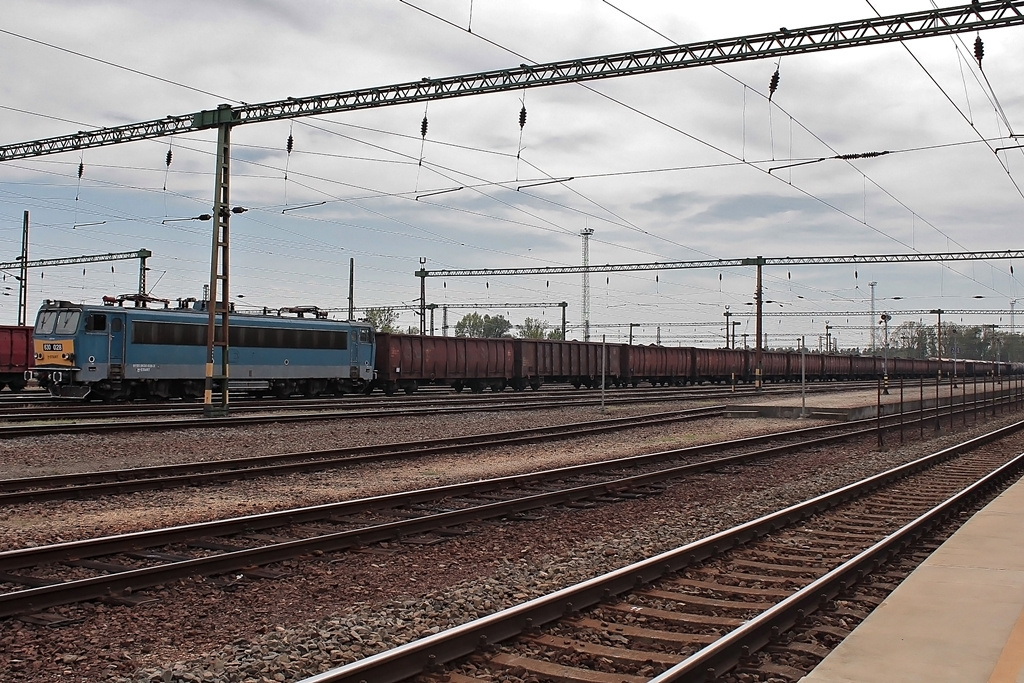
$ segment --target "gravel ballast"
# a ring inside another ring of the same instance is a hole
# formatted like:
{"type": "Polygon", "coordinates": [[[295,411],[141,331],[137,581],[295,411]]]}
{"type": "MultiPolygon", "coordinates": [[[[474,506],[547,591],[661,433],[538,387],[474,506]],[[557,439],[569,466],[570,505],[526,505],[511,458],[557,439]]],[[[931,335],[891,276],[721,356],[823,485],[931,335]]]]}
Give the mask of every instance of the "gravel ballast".
{"type": "MultiPolygon", "coordinates": [[[[955,440],[943,433],[918,444],[916,430],[907,430],[908,445],[879,452],[873,438],[813,453],[787,457],[730,473],[698,475],[660,495],[584,510],[547,510],[540,522],[480,524],[469,534],[426,548],[398,543],[289,563],[290,577],[252,582],[236,577],[199,578],[153,591],[160,600],[130,608],[93,604],[54,609],[77,623],[48,628],[11,619],[0,622],[0,669],[9,681],[293,681],[495,611],[675,547],[933,451],[955,440]]],[[[270,478],[227,485],[63,503],[16,506],[0,511],[0,543],[5,549],[438,485],[808,426],[807,421],[710,420],[512,449],[497,449],[326,473],[270,478]]],[[[249,455],[492,431],[597,418],[593,409],[568,409],[557,411],[355,421],[138,435],[67,437],[0,444],[0,465],[12,476],[249,455]]],[[[1007,415],[996,421],[958,430],[957,438],[1014,419],[1007,415]]],[[[660,406],[631,408],[638,412],[668,410],[660,406]]]]}

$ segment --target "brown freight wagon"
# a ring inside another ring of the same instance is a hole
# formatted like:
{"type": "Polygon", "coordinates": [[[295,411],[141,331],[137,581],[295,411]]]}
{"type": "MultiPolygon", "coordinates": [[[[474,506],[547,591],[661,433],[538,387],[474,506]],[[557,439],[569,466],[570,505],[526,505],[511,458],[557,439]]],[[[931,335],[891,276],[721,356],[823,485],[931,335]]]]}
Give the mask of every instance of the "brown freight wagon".
{"type": "Polygon", "coordinates": [[[623,381],[622,370],[624,362],[624,346],[620,344],[603,344],[599,342],[588,342],[528,339],[515,339],[515,389],[538,388],[545,383],[569,383],[576,387],[599,387],[603,376],[607,385],[616,385],[623,381]],[[604,369],[602,374],[602,354],[604,358],[604,369]]]}
{"type": "Polygon", "coordinates": [[[827,381],[836,381],[843,380],[849,377],[850,373],[850,357],[836,354],[823,354],[823,379],[827,381]]]}
{"type": "MultiPolygon", "coordinates": [[[[763,382],[776,382],[785,381],[793,379],[790,354],[786,352],[770,351],[763,351],[761,365],[762,371],[761,376],[763,382]]],[[[756,354],[751,353],[751,364],[754,366],[756,354]]],[[[796,379],[799,380],[799,361],[797,361],[797,375],[796,379]]],[[[757,367],[752,367],[750,372],[754,373],[757,367]]]]}
{"type": "Polygon", "coordinates": [[[631,382],[634,387],[641,381],[647,381],[653,386],[680,386],[693,379],[694,371],[694,348],[666,347],[653,345],[624,346],[626,365],[623,372],[624,380],[631,382]]]}
{"type": "MultiPolygon", "coordinates": [[[[698,383],[708,381],[715,383],[744,381],[748,374],[748,352],[743,350],[698,348],[694,350],[695,366],[695,372],[698,383]]],[[[749,356],[754,356],[751,352],[749,356]]]]}
{"type": "Polygon", "coordinates": [[[502,391],[513,380],[514,362],[513,339],[485,339],[462,337],[443,337],[378,333],[376,337],[377,348],[375,361],[376,377],[374,385],[390,395],[399,390],[412,394],[420,385],[432,384],[447,385],[458,391],[468,388],[477,393],[489,387],[494,391],[502,391]]]}
{"type": "Polygon", "coordinates": [[[851,379],[873,379],[881,375],[881,369],[882,359],[874,356],[851,356],[851,379]]]}
{"type": "Polygon", "coordinates": [[[34,350],[32,344],[32,327],[22,326],[0,326],[0,391],[6,386],[13,392],[18,392],[25,388],[27,382],[24,373],[34,366],[34,350]]]}

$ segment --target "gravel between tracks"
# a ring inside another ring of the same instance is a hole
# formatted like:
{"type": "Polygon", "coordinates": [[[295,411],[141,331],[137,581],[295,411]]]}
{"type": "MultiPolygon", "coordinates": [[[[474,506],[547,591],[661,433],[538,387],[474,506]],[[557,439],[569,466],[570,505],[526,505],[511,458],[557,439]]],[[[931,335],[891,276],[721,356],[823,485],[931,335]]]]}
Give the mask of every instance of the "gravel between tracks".
{"type": "MultiPolygon", "coordinates": [[[[659,496],[585,510],[550,510],[541,522],[479,525],[474,533],[428,548],[396,544],[290,564],[296,573],[286,579],[258,581],[194,579],[156,590],[159,601],[129,608],[100,605],[74,606],[53,610],[77,622],[50,628],[11,620],[0,621],[0,669],[9,681],[293,681],[619,567],[938,449],[953,438],[943,436],[877,453],[872,441],[779,460],[727,474],[706,474],[659,496]]],[[[804,426],[808,422],[716,419],[665,427],[637,429],[576,441],[486,451],[328,473],[273,478],[222,486],[120,496],[113,499],[10,507],[0,512],[0,547],[9,548],[187,522],[512,473],[804,426]]],[[[152,464],[325,448],[333,445],[397,441],[594,419],[593,408],[530,413],[410,418],[213,431],[187,430],[138,435],[61,437],[0,443],[0,467],[10,476],[152,464]]],[[[669,409],[660,405],[608,411],[610,416],[669,409]]],[[[957,434],[991,428],[980,423],[957,434]]]]}

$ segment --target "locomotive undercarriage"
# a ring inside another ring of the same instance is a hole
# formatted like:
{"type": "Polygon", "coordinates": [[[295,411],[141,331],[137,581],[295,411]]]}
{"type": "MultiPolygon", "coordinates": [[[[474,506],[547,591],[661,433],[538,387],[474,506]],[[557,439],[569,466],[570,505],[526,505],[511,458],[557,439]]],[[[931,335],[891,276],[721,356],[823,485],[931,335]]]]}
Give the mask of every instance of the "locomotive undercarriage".
{"type": "MultiPolygon", "coordinates": [[[[57,385],[57,391],[50,390],[53,395],[68,398],[88,398],[111,402],[142,400],[154,401],[167,400],[193,401],[203,396],[205,389],[205,380],[160,380],[130,380],[118,382],[95,382],[91,387],[83,385],[57,385]]],[[[308,380],[274,380],[231,382],[232,392],[247,393],[261,398],[271,396],[278,398],[287,398],[297,395],[309,398],[325,395],[338,396],[366,391],[365,383],[344,379],[312,379],[308,380]]],[[[219,382],[215,382],[214,391],[218,393],[221,389],[219,382]]]]}

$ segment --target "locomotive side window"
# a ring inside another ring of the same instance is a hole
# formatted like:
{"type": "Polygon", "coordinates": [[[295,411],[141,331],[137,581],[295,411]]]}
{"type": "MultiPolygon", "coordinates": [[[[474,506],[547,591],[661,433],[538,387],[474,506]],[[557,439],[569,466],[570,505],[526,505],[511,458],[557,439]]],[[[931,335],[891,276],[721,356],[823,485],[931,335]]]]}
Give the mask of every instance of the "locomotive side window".
{"type": "Polygon", "coordinates": [[[87,318],[85,332],[105,332],[107,329],[107,316],[104,314],[90,314],[87,318]]]}
{"type": "Polygon", "coordinates": [[[135,321],[132,327],[132,342],[138,344],[162,344],[196,346],[206,346],[206,325],[168,323],[144,321],[135,321]]]}
{"type": "MultiPolygon", "coordinates": [[[[333,349],[348,349],[348,333],[344,331],[273,328],[232,325],[229,328],[229,345],[235,347],[266,348],[333,349]]],[[[143,321],[136,321],[132,328],[132,342],[138,344],[161,344],[195,346],[206,346],[207,328],[205,324],[189,324],[143,321]]],[[[115,319],[110,326],[120,321],[115,319]]],[[[218,327],[218,339],[221,331],[218,327]]]]}

